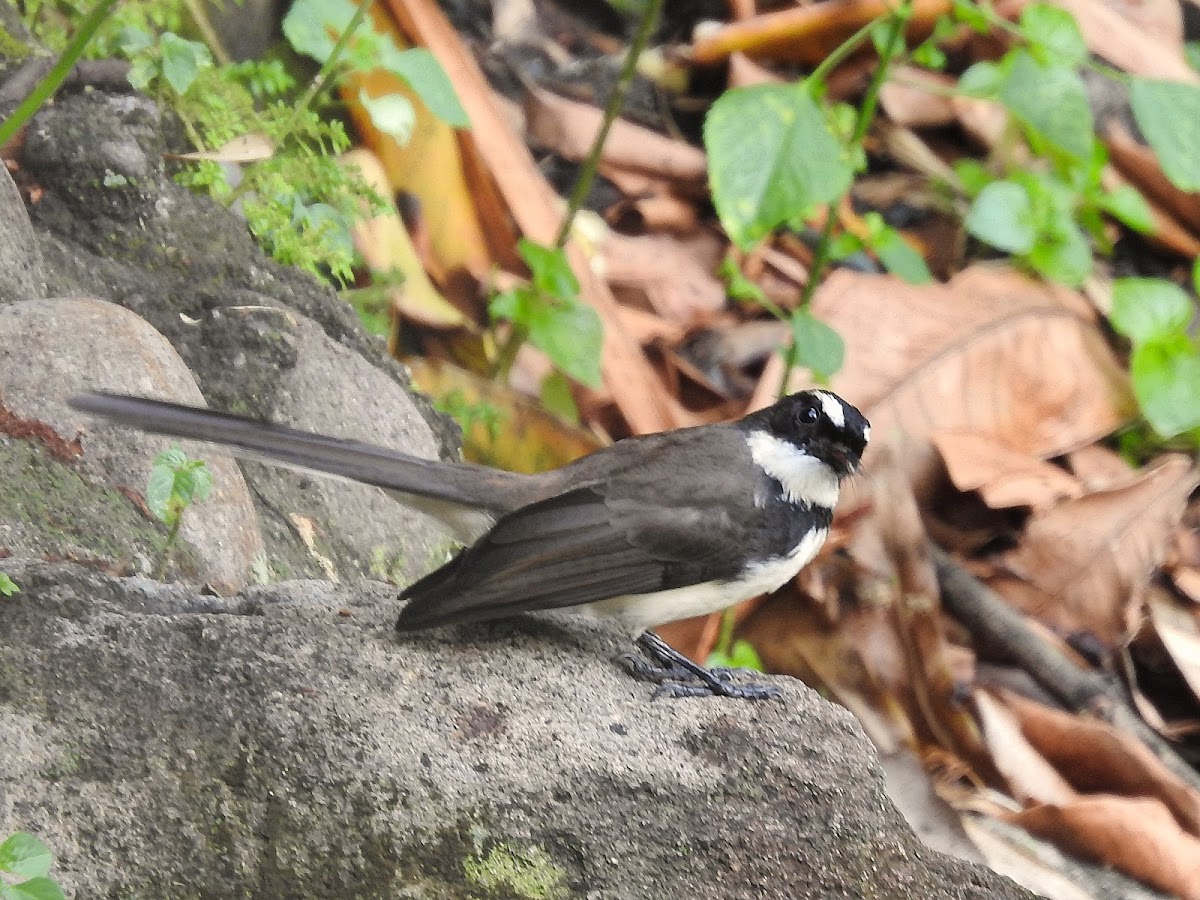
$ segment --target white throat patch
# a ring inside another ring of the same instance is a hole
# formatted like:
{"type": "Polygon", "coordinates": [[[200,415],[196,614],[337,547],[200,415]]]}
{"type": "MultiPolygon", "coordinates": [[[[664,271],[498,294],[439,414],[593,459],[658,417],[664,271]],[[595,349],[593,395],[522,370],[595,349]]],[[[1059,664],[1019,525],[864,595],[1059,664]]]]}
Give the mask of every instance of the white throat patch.
{"type": "Polygon", "coordinates": [[[786,499],[792,502],[803,502],[831,509],[836,506],[839,495],[839,481],[835,472],[821,460],[807,454],[791,443],[761,431],[751,431],[746,438],[754,462],[782,485],[786,499]]]}

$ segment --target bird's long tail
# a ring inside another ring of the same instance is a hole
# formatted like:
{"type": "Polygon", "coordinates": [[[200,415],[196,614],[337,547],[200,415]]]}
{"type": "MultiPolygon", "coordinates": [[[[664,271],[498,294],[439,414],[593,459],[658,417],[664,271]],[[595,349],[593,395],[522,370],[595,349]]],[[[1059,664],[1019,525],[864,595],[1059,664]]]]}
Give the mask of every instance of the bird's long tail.
{"type": "Polygon", "coordinates": [[[521,487],[516,483],[520,476],[470,464],[432,461],[362,442],[323,435],[230,414],[158,400],[108,393],[90,393],[73,397],[69,402],[74,409],[148,432],[223,445],[244,456],[369,484],[392,491],[499,513],[507,511],[521,487]]]}

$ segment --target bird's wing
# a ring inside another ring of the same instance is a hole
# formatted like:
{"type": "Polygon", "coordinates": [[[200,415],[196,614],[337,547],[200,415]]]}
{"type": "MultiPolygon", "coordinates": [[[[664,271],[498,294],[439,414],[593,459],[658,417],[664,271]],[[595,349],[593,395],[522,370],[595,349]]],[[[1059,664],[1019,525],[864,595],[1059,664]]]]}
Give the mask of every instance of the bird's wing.
{"type": "MultiPolygon", "coordinates": [[[[729,538],[717,522],[709,528],[695,528],[696,509],[683,516],[655,515],[653,547],[642,539],[644,528],[630,522],[628,514],[614,513],[598,490],[584,487],[523,508],[502,518],[488,534],[454,560],[406,589],[400,597],[409,601],[398,618],[397,629],[405,631],[457,622],[493,619],[527,611],[562,608],[629,594],[647,593],[679,585],[678,561],[711,558],[729,538]],[[692,527],[682,527],[690,518],[692,527]]],[[[684,584],[704,579],[690,566],[684,584]]]]}

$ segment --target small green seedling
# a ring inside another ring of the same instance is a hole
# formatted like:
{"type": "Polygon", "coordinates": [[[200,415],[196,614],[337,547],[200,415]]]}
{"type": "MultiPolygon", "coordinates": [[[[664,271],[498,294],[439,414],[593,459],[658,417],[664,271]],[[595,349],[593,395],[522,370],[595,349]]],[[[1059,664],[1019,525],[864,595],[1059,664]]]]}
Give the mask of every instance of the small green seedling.
{"type": "Polygon", "coordinates": [[[16,832],[0,844],[0,888],[0,900],[66,900],[63,891],[53,879],[47,876],[53,861],[52,854],[43,842],[31,834],[24,832],[16,832]]]}
{"type": "Polygon", "coordinates": [[[206,500],[212,491],[212,476],[204,460],[189,460],[187,455],[176,446],[159,454],[156,458],[147,484],[146,501],[151,513],[168,527],[168,536],[158,575],[162,577],[177,539],[183,513],[193,502],[206,500]]]}
{"type": "Polygon", "coordinates": [[[9,597],[20,591],[19,588],[11,579],[7,573],[0,571],[0,595],[9,597]]]}
{"type": "Polygon", "coordinates": [[[601,385],[600,358],[603,338],[602,324],[596,311],[579,299],[580,286],[562,249],[542,246],[523,237],[517,248],[531,272],[531,284],[498,294],[490,302],[489,311],[493,319],[507,320],[514,326],[513,337],[501,352],[500,374],[506,374],[521,342],[527,339],[546,354],[559,371],[585,385],[595,388],[601,385]]]}

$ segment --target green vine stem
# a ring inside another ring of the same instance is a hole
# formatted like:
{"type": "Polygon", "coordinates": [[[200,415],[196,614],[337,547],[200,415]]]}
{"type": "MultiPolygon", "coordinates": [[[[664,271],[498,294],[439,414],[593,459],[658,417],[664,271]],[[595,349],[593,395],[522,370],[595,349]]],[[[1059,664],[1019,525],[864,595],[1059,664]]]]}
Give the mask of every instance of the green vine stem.
{"type": "MultiPolygon", "coordinates": [[[[903,44],[906,25],[912,14],[913,0],[904,0],[889,17],[891,28],[888,38],[880,53],[879,61],[865,92],[850,142],[852,148],[861,147],[875,115],[881,89],[886,80],[891,63],[903,44]]],[[[829,203],[825,222],[814,250],[813,260],[800,301],[800,308],[808,308],[830,260],[833,232],[837,219],[837,211],[850,193],[852,184],[838,197],[829,203]]],[[[788,353],[778,395],[785,397],[795,364],[794,353],[788,353]]],[[[863,33],[861,29],[845,43],[855,41],[863,33]]],[[[875,27],[879,23],[871,23],[870,27],[875,27]]]]}
{"type": "Polygon", "coordinates": [[[87,44],[119,0],[100,0],[83,21],[68,45],[54,65],[7,119],[0,126],[0,147],[10,141],[48,99],[53,95],[82,55],[87,44]]]}
{"type": "Polygon", "coordinates": [[[582,207],[591,189],[609,131],[622,110],[635,75],[638,61],[645,49],[661,11],[663,0],[650,0],[644,6],[637,31],[628,49],[617,81],[606,105],[601,127],[581,168],[569,198],[566,212],[555,242],[558,248],[564,247],[569,237],[574,217],[582,207]]]}

